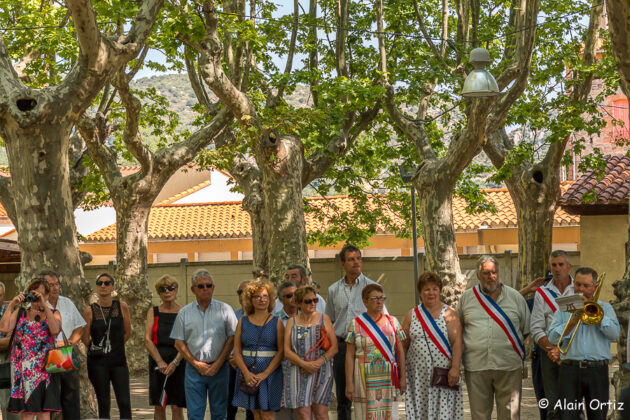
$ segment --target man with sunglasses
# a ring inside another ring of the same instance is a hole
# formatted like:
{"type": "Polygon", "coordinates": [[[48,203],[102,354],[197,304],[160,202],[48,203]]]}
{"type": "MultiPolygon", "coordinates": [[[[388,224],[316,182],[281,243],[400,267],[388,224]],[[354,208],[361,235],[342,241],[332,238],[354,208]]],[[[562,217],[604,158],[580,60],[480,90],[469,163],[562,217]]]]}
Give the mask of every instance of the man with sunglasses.
{"type": "MultiPolygon", "coordinates": [[[[306,269],[302,265],[294,264],[287,267],[284,277],[285,282],[293,282],[296,288],[302,287],[308,283],[308,279],[306,269]]],[[[326,302],[320,294],[315,295],[318,300],[316,306],[316,311],[320,313],[325,313],[326,302]]],[[[283,304],[280,299],[281,294],[279,293],[275,303],[273,313],[278,314],[282,310],[283,304]]],[[[286,326],[286,320],[283,320],[286,326]]]]}
{"type": "Polygon", "coordinates": [[[229,370],[226,362],[232,349],[237,320],[233,310],[228,304],[212,299],[215,286],[211,275],[206,269],[200,269],[193,274],[191,290],[197,299],[183,307],[178,314],[171,335],[175,342],[175,347],[187,361],[185,379],[187,412],[189,420],[203,420],[206,409],[206,398],[209,402],[212,419],[223,419],[227,418],[229,370]]]}
{"type": "MultiPolygon", "coordinates": [[[[73,345],[77,344],[80,340],[86,322],[72,301],[68,298],[60,295],[60,287],[59,276],[54,270],[43,270],[38,275],[49,283],[50,291],[48,301],[49,306],[53,309],[58,310],[61,316],[63,333],[59,333],[57,341],[63,343],[63,334],[68,338],[68,342],[73,345]]],[[[80,419],[80,402],[79,379],[79,370],[62,373],[58,373],[60,379],[61,389],[61,400],[62,414],[64,419],[75,420],[80,419]]]]}

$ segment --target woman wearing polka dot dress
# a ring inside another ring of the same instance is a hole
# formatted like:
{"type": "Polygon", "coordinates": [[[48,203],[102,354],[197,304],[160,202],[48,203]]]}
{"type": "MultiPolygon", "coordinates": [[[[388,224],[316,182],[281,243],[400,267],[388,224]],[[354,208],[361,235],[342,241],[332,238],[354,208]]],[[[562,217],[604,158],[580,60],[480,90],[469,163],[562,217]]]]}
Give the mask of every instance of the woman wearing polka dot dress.
{"type": "Polygon", "coordinates": [[[434,367],[448,368],[448,385],[453,386],[459,383],[460,369],[463,347],[461,324],[454,310],[440,301],[442,282],[438,274],[427,272],[420,275],[417,285],[422,303],[408,312],[403,322],[403,328],[407,338],[403,344],[406,350],[407,391],[405,408],[407,419],[424,420],[454,420],[463,419],[463,403],[461,389],[432,386],[431,381],[434,367]]]}

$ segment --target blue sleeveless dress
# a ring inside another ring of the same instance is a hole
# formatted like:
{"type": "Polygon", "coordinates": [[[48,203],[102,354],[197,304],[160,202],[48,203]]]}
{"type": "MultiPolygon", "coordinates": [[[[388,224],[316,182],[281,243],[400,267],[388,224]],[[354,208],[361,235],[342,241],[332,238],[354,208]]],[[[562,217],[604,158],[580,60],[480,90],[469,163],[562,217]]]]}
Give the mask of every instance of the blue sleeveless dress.
{"type": "MultiPolygon", "coordinates": [[[[281,407],[281,400],[283,388],[283,381],[281,364],[259,385],[259,391],[257,395],[251,396],[241,392],[236,381],[233,402],[233,406],[242,407],[249,410],[279,411],[281,407]]],[[[262,327],[263,328],[258,349],[260,351],[277,351],[277,329],[278,317],[274,316],[268,323],[263,326],[257,326],[251,323],[246,315],[242,318],[241,333],[241,337],[242,349],[255,352],[258,339],[262,327]]],[[[259,355],[256,359],[255,368],[256,374],[264,371],[269,365],[273,357],[262,357],[259,355]]],[[[249,367],[254,361],[253,355],[251,356],[243,356],[245,365],[249,367]]],[[[237,369],[237,379],[240,374],[240,369],[237,369]]]]}

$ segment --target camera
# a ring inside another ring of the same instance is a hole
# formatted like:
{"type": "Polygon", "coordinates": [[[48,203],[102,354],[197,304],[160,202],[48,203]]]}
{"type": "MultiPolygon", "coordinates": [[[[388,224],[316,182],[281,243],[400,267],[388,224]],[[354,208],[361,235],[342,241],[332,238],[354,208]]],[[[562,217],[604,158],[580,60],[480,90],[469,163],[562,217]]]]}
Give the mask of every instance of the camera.
{"type": "Polygon", "coordinates": [[[29,303],[31,303],[39,301],[39,299],[34,293],[30,292],[25,294],[25,298],[24,302],[29,303]]]}
{"type": "Polygon", "coordinates": [[[553,279],[553,275],[551,271],[552,270],[547,270],[547,271],[545,275],[545,281],[549,281],[553,279]]]}

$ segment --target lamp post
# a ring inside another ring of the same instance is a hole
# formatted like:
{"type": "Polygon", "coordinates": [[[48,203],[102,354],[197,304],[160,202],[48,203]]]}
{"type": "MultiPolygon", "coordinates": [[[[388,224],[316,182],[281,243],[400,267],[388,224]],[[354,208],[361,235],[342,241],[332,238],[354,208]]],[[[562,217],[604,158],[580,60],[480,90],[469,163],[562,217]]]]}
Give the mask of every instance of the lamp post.
{"type": "Polygon", "coordinates": [[[419,275],[418,248],[417,250],[417,235],[416,212],[415,189],[413,184],[411,181],[413,177],[413,170],[407,167],[401,165],[399,168],[403,183],[410,185],[411,195],[412,223],[412,236],[413,246],[414,268],[414,276],[412,284],[415,295],[415,304],[418,305],[420,301],[416,283],[418,279],[419,275]]]}

